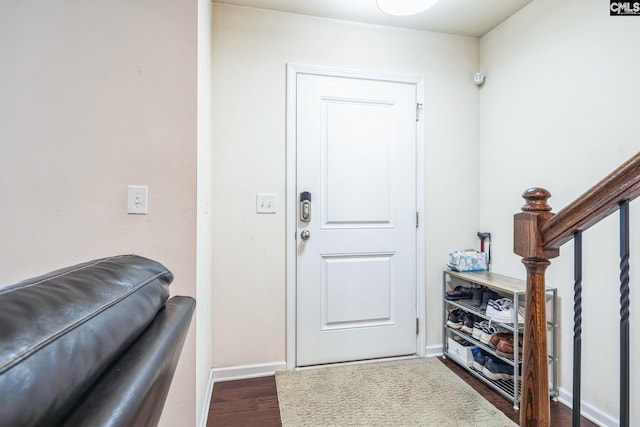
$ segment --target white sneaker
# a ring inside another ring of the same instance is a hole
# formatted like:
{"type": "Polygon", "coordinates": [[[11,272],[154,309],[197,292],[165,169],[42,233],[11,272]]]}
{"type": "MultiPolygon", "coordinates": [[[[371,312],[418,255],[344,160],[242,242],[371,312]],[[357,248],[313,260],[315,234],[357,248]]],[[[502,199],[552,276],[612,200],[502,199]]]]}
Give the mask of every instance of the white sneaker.
{"type": "Polygon", "coordinates": [[[474,325],[472,333],[472,337],[478,340],[480,340],[483,332],[483,327],[484,325],[489,323],[489,322],[485,320],[480,322],[475,322],[474,325]]]}
{"type": "Polygon", "coordinates": [[[481,322],[481,331],[482,329],[481,335],[479,339],[482,343],[489,345],[491,337],[493,334],[497,333],[497,328],[491,325],[491,321],[485,321],[481,322]]]}
{"type": "MultiPolygon", "coordinates": [[[[505,323],[513,323],[514,319],[514,309],[512,300],[505,298],[495,300],[489,300],[485,315],[498,322],[505,323]]],[[[517,320],[519,324],[524,324],[524,318],[521,313],[521,309],[518,309],[518,313],[517,320]]]]}

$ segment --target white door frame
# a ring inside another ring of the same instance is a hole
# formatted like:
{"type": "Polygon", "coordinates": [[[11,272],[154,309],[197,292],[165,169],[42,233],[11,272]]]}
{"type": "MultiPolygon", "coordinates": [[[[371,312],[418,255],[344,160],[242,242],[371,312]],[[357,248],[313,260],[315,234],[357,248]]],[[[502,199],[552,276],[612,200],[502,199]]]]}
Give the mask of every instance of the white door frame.
{"type": "MultiPolygon", "coordinates": [[[[297,255],[296,251],[297,215],[296,158],[296,120],[297,78],[298,74],[306,74],[358,78],[415,84],[417,103],[424,105],[424,77],[418,75],[392,74],[340,69],[336,68],[295,64],[289,63],[287,67],[286,144],[286,290],[286,365],[288,370],[296,369],[296,269],[297,255]]],[[[419,217],[419,226],[416,238],[416,311],[420,326],[416,344],[417,356],[422,357],[426,355],[425,321],[426,317],[425,262],[425,138],[424,113],[420,112],[420,116],[417,122],[416,161],[416,207],[419,217]]]]}

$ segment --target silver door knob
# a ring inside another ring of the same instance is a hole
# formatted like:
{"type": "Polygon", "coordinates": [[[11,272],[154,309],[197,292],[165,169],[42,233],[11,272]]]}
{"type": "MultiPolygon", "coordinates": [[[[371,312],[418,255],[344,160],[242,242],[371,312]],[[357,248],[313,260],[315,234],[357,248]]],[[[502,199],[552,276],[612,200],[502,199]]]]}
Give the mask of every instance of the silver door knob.
{"type": "Polygon", "coordinates": [[[301,231],[300,236],[302,239],[303,240],[307,240],[310,238],[311,234],[309,230],[306,229],[301,231]]]}

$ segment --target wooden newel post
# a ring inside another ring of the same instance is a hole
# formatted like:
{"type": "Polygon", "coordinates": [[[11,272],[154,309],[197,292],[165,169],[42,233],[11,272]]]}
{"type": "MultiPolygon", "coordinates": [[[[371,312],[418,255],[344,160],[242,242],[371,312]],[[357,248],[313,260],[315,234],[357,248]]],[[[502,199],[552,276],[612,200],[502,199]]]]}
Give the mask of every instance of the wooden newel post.
{"type": "Polygon", "coordinates": [[[532,188],[525,191],[522,196],[526,202],[521,212],[514,215],[514,252],[522,257],[527,271],[526,290],[525,322],[522,377],[522,390],[520,402],[520,423],[521,427],[549,426],[549,391],[546,312],[545,293],[545,270],[550,264],[549,259],[559,256],[559,249],[545,249],[543,236],[540,231],[543,224],[554,216],[546,200],[552,195],[547,190],[540,188],[532,188]]]}

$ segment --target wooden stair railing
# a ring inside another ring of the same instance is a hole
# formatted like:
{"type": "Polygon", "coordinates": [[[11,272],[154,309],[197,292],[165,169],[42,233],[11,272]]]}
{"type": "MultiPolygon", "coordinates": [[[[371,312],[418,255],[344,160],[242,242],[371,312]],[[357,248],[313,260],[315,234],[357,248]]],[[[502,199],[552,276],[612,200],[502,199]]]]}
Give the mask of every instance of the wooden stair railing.
{"type": "MultiPolygon", "coordinates": [[[[576,237],[576,255],[581,250],[582,232],[616,211],[620,209],[621,219],[621,361],[620,426],[629,426],[629,357],[628,339],[629,335],[628,246],[628,202],[640,196],[640,156],[639,152],[558,213],[554,215],[546,201],[551,195],[547,190],[540,188],[527,189],[522,196],[526,201],[521,212],[514,215],[514,252],[521,257],[527,273],[522,388],[520,407],[520,423],[521,427],[549,426],[548,362],[545,295],[545,270],[550,264],[549,260],[558,256],[560,246],[576,237]]],[[[576,350],[579,364],[581,321],[581,267],[576,267],[574,344],[574,383],[580,380],[575,378],[580,372],[579,365],[576,370],[576,350]]],[[[574,386],[574,426],[579,418],[579,386],[577,392],[574,386]]]]}

